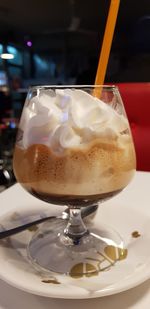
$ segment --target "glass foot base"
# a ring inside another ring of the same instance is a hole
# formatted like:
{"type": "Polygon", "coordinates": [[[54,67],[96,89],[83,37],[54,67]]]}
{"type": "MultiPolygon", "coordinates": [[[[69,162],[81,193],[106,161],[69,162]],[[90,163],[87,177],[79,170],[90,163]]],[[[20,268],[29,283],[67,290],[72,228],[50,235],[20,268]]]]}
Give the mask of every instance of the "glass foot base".
{"type": "Polygon", "coordinates": [[[48,274],[52,272],[68,275],[75,278],[79,278],[83,276],[92,276],[97,275],[101,271],[106,271],[119,260],[126,258],[127,250],[123,248],[123,243],[122,239],[118,233],[107,226],[102,226],[100,227],[90,224],[89,231],[86,235],[78,239],[74,242],[64,235],[63,233],[66,223],[63,219],[57,219],[52,223],[45,222],[40,229],[35,233],[28,246],[28,257],[36,269],[41,272],[48,274]]]}

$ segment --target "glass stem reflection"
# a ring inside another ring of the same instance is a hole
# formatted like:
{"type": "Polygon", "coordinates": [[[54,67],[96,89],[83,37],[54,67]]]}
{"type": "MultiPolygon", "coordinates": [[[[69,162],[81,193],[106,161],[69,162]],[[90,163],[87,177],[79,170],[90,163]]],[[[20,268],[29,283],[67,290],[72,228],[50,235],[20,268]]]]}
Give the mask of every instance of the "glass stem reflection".
{"type": "Polygon", "coordinates": [[[72,240],[79,239],[83,236],[89,233],[82,219],[81,214],[81,208],[79,208],[69,207],[69,220],[67,225],[64,231],[64,235],[72,239],[72,240]]]}

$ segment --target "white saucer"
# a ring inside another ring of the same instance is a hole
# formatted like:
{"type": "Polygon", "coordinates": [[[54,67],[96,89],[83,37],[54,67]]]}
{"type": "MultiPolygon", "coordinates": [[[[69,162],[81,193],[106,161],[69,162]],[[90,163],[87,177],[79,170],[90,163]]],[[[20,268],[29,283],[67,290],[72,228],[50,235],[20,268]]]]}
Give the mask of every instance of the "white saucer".
{"type": "Polygon", "coordinates": [[[119,261],[107,271],[102,271],[92,277],[84,277],[76,279],[71,277],[56,274],[50,277],[45,277],[36,272],[27,260],[26,247],[29,239],[32,235],[33,231],[26,231],[4,240],[0,240],[0,278],[17,288],[33,294],[49,297],[71,299],[79,299],[100,297],[117,293],[127,290],[140,284],[150,278],[150,218],[150,203],[149,184],[150,175],[145,173],[146,177],[144,186],[140,188],[140,182],[138,178],[123,192],[111,200],[101,205],[94,219],[100,224],[101,221],[113,226],[120,233],[124,240],[128,253],[126,259],[119,261]],[[136,230],[139,234],[136,239],[132,234],[136,230]]]}

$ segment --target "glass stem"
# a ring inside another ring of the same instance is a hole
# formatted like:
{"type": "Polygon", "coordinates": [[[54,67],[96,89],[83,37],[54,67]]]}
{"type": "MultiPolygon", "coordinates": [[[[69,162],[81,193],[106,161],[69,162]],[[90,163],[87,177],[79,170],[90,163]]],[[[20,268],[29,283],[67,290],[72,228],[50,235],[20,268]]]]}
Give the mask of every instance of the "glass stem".
{"type": "Polygon", "coordinates": [[[78,239],[87,234],[88,232],[88,231],[82,219],[81,214],[81,208],[77,208],[69,207],[69,220],[67,225],[64,231],[64,235],[72,239],[78,239]]]}

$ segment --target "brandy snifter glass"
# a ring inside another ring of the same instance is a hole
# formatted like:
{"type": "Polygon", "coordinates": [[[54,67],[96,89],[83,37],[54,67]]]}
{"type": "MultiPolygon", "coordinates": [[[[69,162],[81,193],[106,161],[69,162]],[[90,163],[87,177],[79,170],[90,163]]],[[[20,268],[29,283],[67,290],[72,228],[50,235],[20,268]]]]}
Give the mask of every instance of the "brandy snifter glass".
{"type": "Polygon", "coordinates": [[[78,276],[85,274],[91,274],[95,272],[95,267],[79,267],[84,264],[90,265],[101,255],[106,257],[109,248],[124,248],[123,240],[118,232],[107,226],[107,222],[102,223],[96,220],[86,222],[81,219],[81,207],[99,204],[121,192],[130,182],[135,172],[136,162],[134,146],[129,124],[118,88],[114,86],[76,86],[39,86],[30,88],[25,103],[20,121],[14,153],[13,165],[16,178],[23,188],[40,200],[48,202],[50,207],[57,205],[66,205],[69,209],[69,221],[61,219],[44,223],[33,236],[27,248],[29,258],[35,267],[48,272],[54,272],[62,274],[74,274],[78,276]]]}

